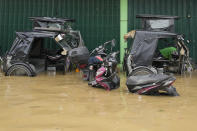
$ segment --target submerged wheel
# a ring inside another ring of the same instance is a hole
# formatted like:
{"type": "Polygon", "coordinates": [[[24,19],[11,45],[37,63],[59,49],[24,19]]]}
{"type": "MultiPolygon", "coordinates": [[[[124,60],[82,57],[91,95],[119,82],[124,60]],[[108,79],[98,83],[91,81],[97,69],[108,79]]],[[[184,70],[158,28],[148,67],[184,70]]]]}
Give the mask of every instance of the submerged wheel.
{"type": "Polygon", "coordinates": [[[149,68],[147,67],[140,67],[135,69],[128,75],[131,76],[139,76],[144,75],[155,74],[155,72],[149,68]]]}
{"type": "Polygon", "coordinates": [[[31,70],[25,66],[23,65],[12,65],[14,66],[10,67],[6,73],[6,76],[32,76],[31,70]]]}
{"type": "Polygon", "coordinates": [[[94,70],[90,70],[89,73],[89,82],[93,81],[95,78],[95,71],[94,70]]]}

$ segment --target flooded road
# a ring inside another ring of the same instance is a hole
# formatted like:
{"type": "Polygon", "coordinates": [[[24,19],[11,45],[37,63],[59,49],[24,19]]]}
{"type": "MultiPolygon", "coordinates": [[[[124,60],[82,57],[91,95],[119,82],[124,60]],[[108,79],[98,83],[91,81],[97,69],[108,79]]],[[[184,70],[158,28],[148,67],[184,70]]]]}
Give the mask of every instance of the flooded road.
{"type": "Polygon", "coordinates": [[[178,76],[175,85],[181,96],[179,97],[155,96],[141,96],[129,93],[125,85],[125,77],[121,76],[121,88],[110,92],[105,90],[92,88],[87,85],[87,83],[81,80],[79,73],[74,73],[63,75],[50,76],[46,75],[40,75],[36,77],[8,77],[0,76],[0,131],[167,131],[196,131],[197,129],[196,122],[197,124],[197,72],[191,76],[178,76]]]}

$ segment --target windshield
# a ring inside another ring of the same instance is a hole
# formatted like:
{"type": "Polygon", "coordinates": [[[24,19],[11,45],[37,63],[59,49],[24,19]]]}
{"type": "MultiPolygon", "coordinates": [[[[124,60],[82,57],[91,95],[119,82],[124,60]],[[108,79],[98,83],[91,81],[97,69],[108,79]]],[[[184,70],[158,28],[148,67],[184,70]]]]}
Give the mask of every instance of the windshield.
{"type": "Polygon", "coordinates": [[[171,27],[169,26],[173,25],[173,21],[166,19],[168,20],[149,20],[149,23],[152,29],[157,29],[171,27]]]}

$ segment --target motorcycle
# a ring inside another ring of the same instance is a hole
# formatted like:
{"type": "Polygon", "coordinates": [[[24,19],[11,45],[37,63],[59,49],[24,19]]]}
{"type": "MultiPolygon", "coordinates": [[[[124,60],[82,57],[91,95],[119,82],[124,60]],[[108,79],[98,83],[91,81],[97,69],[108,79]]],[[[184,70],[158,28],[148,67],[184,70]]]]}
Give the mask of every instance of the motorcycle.
{"type": "Polygon", "coordinates": [[[106,47],[109,44],[111,44],[111,48],[110,52],[112,52],[112,50],[115,45],[115,41],[114,39],[109,41],[108,41],[101,45],[97,47],[93,50],[92,51],[89,56],[88,63],[89,64],[85,64],[79,65],[79,67],[82,71],[83,75],[83,79],[87,81],[93,81],[96,75],[96,71],[100,68],[103,62],[103,60],[107,55],[107,51],[108,51],[106,47]]]}
{"type": "Polygon", "coordinates": [[[176,90],[176,88],[172,86],[176,79],[175,77],[171,75],[159,74],[150,74],[146,75],[133,75],[128,77],[126,84],[130,92],[135,93],[141,95],[163,95],[175,96],[179,96],[179,95],[176,90]]]}
{"type": "Polygon", "coordinates": [[[97,70],[95,78],[96,79],[92,81],[88,83],[88,84],[92,86],[92,87],[103,88],[109,91],[110,90],[115,89],[120,87],[120,79],[118,75],[117,76],[116,66],[117,68],[117,63],[118,63],[116,59],[117,54],[119,54],[119,50],[118,52],[114,52],[109,54],[105,59],[101,67],[97,70]]]}

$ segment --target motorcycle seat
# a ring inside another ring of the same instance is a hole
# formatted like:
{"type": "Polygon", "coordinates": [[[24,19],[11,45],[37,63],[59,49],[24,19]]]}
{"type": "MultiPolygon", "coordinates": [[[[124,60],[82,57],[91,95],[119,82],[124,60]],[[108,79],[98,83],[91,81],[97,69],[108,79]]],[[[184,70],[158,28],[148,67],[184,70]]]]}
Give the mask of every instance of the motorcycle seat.
{"type": "Polygon", "coordinates": [[[170,78],[171,78],[173,77],[169,75],[159,74],[148,74],[150,75],[136,76],[130,76],[127,80],[127,85],[136,86],[144,85],[147,84],[151,84],[166,80],[170,78]]]}

